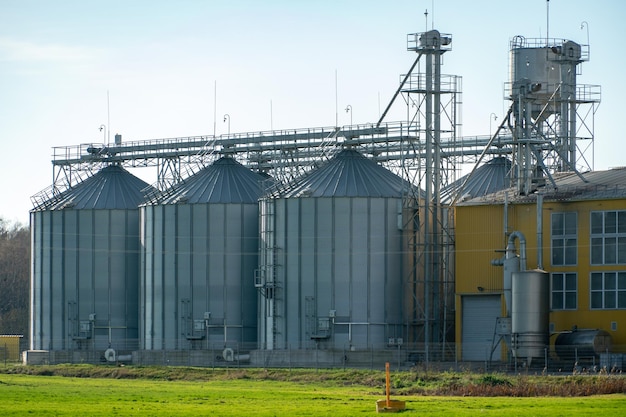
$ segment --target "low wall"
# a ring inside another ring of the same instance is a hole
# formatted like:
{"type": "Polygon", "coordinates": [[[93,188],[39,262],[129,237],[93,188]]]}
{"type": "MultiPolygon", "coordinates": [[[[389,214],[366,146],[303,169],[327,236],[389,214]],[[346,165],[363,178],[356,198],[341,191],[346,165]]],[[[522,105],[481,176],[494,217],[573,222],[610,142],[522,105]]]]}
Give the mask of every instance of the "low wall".
{"type": "Polygon", "coordinates": [[[402,367],[411,367],[412,363],[407,362],[407,351],[385,350],[340,351],[334,350],[260,350],[244,351],[217,349],[212,350],[142,350],[130,352],[116,352],[118,358],[125,358],[121,361],[107,361],[104,352],[96,351],[56,351],[34,350],[22,352],[24,364],[33,365],[69,363],[89,363],[93,364],[125,362],[137,365],[213,367],[270,367],[283,368],[287,367],[326,368],[348,367],[375,368],[383,367],[386,361],[402,367]]]}

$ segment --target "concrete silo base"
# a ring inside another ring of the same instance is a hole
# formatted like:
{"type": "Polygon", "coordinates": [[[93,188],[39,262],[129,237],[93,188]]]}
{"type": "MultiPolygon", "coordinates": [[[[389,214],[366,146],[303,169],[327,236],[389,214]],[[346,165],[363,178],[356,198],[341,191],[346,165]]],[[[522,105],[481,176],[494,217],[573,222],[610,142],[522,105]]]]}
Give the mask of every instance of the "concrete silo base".
{"type": "Polygon", "coordinates": [[[205,367],[258,367],[287,368],[291,367],[310,368],[337,368],[341,367],[360,368],[375,368],[384,367],[386,362],[403,367],[410,367],[414,365],[407,358],[407,352],[390,349],[376,350],[331,350],[309,349],[259,350],[243,351],[221,349],[185,350],[153,350],[117,351],[115,361],[107,360],[105,352],[100,350],[32,350],[21,352],[24,365],[49,365],[66,363],[111,364],[124,363],[140,366],[182,366],[205,367]]]}
{"type": "Polygon", "coordinates": [[[30,350],[22,352],[22,360],[24,365],[39,365],[71,363],[81,363],[96,364],[104,362],[103,352],[99,350],[30,350]]]}

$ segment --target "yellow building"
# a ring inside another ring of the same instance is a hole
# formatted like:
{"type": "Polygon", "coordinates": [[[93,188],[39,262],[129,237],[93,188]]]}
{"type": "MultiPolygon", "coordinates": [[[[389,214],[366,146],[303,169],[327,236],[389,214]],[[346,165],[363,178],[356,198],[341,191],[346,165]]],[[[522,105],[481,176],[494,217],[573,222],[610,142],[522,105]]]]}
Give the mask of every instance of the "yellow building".
{"type": "Polygon", "coordinates": [[[511,324],[501,320],[496,328],[496,318],[506,316],[507,308],[504,295],[504,267],[496,265],[503,257],[511,232],[524,237],[524,242],[515,241],[517,253],[525,249],[527,270],[541,269],[549,273],[549,339],[552,346],[557,334],[575,329],[601,329],[611,335],[611,352],[626,352],[626,168],[613,170],[589,172],[580,176],[574,173],[562,174],[555,178],[555,187],[549,183],[530,195],[520,196],[510,189],[457,204],[455,214],[456,262],[455,266],[456,310],[456,338],[459,348],[457,353],[462,360],[506,359],[506,349],[497,345],[500,335],[511,324]]]}

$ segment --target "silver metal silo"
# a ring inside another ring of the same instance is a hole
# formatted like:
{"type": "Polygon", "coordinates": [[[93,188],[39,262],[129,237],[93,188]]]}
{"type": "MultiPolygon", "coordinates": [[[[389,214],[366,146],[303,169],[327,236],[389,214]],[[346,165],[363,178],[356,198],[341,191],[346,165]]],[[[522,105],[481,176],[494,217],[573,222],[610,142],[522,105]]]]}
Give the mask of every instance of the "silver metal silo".
{"type": "Polygon", "coordinates": [[[517,358],[524,358],[530,363],[533,358],[543,358],[549,342],[549,274],[541,270],[529,270],[512,272],[512,303],[511,307],[512,335],[512,351],[517,358]]]}
{"type": "Polygon", "coordinates": [[[139,205],[142,201],[141,190],[149,185],[118,166],[111,165],[58,196],[31,210],[32,255],[31,302],[31,349],[93,351],[97,355],[110,347],[129,350],[136,349],[138,340],[139,224],[139,205]]]}
{"type": "Polygon", "coordinates": [[[534,92],[539,101],[537,105],[538,110],[549,101],[551,97],[558,88],[560,81],[560,72],[558,66],[554,65],[550,58],[554,55],[550,48],[544,46],[540,47],[528,47],[522,44],[517,44],[513,43],[510,53],[510,79],[513,84],[513,89],[512,94],[517,95],[516,87],[520,87],[523,85],[531,85],[535,90],[534,92]]]}
{"type": "Polygon", "coordinates": [[[325,165],[302,178],[293,186],[283,188],[261,200],[261,259],[256,281],[260,294],[259,346],[264,349],[305,349],[315,347],[340,349],[383,348],[390,338],[401,339],[403,318],[402,265],[403,261],[401,219],[404,182],[394,174],[352,150],[344,150],[325,165]]]}
{"type": "Polygon", "coordinates": [[[257,297],[253,279],[258,263],[258,199],[262,191],[265,178],[249,170],[230,157],[224,157],[168,191],[154,202],[141,206],[142,240],[141,347],[147,350],[180,350],[209,348],[213,345],[239,347],[244,343],[256,346],[257,330],[257,297]]]}
{"type": "Polygon", "coordinates": [[[510,187],[510,175],[511,163],[509,159],[505,157],[496,157],[477,168],[473,173],[465,175],[442,189],[440,193],[441,201],[445,204],[449,204],[453,201],[464,201],[468,199],[484,196],[504,189],[510,187]]]}
{"type": "Polygon", "coordinates": [[[514,178],[517,183],[518,192],[528,194],[541,182],[545,180],[543,171],[550,163],[554,170],[569,171],[574,169],[577,162],[577,132],[578,106],[582,103],[591,103],[595,100],[586,90],[577,87],[577,65],[588,59],[588,45],[580,45],[572,41],[560,39],[528,39],[517,35],[511,40],[510,59],[510,76],[506,94],[512,103],[510,111],[514,118],[512,133],[517,143],[513,154],[514,178]],[[547,152],[541,151],[537,144],[542,141],[552,142],[556,149],[556,158],[549,163],[545,162],[547,152]],[[535,134],[551,130],[550,134],[535,134]]]}

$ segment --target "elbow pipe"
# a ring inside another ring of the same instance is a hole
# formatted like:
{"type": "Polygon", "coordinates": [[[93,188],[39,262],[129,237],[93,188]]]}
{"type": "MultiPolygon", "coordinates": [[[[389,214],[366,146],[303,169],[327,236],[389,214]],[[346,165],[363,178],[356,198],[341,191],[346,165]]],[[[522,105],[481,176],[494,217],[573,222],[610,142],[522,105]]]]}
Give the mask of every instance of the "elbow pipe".
{"type": "Polygon", "coordinates": [[[509,235],[508,244],[506,250],[506,254],[507,258],[515,256],[515,244],[514,242],[516,238],[519,239],[520,249],[520,271],[526,271],[526,240],[523,234],[518,231],[514,231],[509,235]]]}

